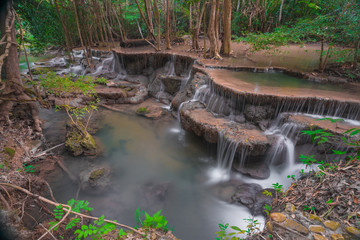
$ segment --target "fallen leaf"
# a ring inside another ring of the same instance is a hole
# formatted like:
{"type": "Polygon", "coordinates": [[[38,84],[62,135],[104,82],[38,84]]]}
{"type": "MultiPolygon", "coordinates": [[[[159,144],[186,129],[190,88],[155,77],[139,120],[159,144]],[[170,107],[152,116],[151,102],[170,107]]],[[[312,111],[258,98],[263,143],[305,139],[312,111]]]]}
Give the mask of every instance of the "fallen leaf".
{"type": "Polygon", "coordinates": [[[355,204],[359,204],[359,201],[357,197],[354,197],[354,202],[355,204]]]}

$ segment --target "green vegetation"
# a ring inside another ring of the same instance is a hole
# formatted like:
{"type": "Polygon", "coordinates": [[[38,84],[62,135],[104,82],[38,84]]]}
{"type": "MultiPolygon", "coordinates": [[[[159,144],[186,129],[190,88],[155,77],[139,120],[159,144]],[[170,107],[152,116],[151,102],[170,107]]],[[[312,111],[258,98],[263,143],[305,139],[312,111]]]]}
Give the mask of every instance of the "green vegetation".
{"type": "Polygon", "coordinates": [[[141,115],[142,115],[146,114],[150,112],[146,107],[141,107],[137,109],[136,112],[137,113],[141,115]]]}
{"type": "Polygon", "coordinates": [[[152,216],[151,216],[147,213],[144,211],[140,211],[139,208],[135,211],[135,219],[137,224],[135,228],[143,228],[148,229],[150,228],[161,229],[166,232],[170,230],[174,231],[173,230],[173,228],[169,229],[168,222],[162,214],[161,216],[161,213],[162,209],[157,212],[152,216]]]}
{"type": "Polygon", "coordinates": [[[10,147],[4,147],[3,152],[5,154],[11,159],[14,157],[15,153],[15,149],[10,147]]]}
{"type": "Polygon", "coordinates": [[[243,240],[246,238],[241,238],[234,235],[249,236],[253,235],[256,233],[260,231],[259,224],[258,220],[256,220],[253,218],[249,218],[247,219],[242,219],[244,220],[248,223],[245,230],[242,229],[236,226],[230,226],[231,229],[235,231],[236,232],[232,232],[228,233],[227,232],[229,226],[228,222],[227,224],[218,224],[220,231],[216,232],[217,236],[216,240],[243,240]]]}

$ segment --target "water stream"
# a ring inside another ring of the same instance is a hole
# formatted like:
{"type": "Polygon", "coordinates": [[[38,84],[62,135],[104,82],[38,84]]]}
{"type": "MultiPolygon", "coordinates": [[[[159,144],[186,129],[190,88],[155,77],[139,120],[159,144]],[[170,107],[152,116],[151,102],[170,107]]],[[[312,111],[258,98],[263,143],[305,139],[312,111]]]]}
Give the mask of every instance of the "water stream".
{"type": "MultiPolygon", "coordinates": [[[[149,120],[135,115],[107,111],[102,114],[101,126],[96,136],[104,146],[104,153],[95,158],[65,156],[65,163],[76,176],[95,166],[104,165],[110,167],[112,173],[110,190],[100,194],[81,191],[78,198],[88,200],[94,209],[94,215],[98,216],[103,214],[110,219],[116,219],[120,222],[131,226],[135,225],[134,212],[138,208],[152,214],[161,209],[168,220],[170,226],[175,226],[175,235],[181,239],[214,239],[219,223],[229,223],[246,229],[247,222],[242,220],[252,216],[246,207],[229,204],[221,197],[217,195],[222,183],[230,179],[244,183],[258,183],[265,189],[277,182],[285,186],[290,185],[286,175],[298,175],[299,171],[304,165],[296,163],[296,145],[300,126],[294,123],[282,123],[283,111],[299,107],[280,105],[276,111],[278,116],[263,134],[276,139],[265,160],[270,169],[270,178],[263,180],[253,179],[232,171],[232,164],[236,155],[240,158],[240,166],[244,163],[248,152],[246,148],[236,154],[239,143],[228,140],[220,131],[216,152],[201,139],[184,131],[179,125],[180,112],[184,104],[197,101],[203,102],[208,110],[216,116],[222,115],[233,121],[240,109],[235,110],[232,97],[216,94],[210,84],[199,86],[191,99],[180,104],[177,115],[178,119],[149,120]]],[[[234,72],[236,77],[253,84],[259,92],[263,86],[273,86],[297,88],[312,88],[318,85],[277,73],[262,73],[234,72]]],[[[97,76],[104,71],[118,73],[117,80],[127,77],[122,56],[111,54],[104,58],[99,58],[97,66],[91,74],[97,76]]],[[[66,178],[62,177],[53,181],[52,185],[56,197],[61,203],[75,197],[78,187],[66,178]]],[[[52,122],[66,121],[64,116],[54,117],[54,113],[42,113],[48,117],[48,136],[53,137],[58,135],[51,126],[52,122]]],[[[85,69],[80,63],[62,71],[78,74],[85,74],[85,69]]],[[[175,78],[175,57],[173,54],[167,65],[167,74],[175,78]]],[[[181,89],[187,85],[193,74],[190,68],[183,80],[181,89]]],[[[318,118],[322,116],[313,114],[325,112],[316,109],[303,115],[318,118]]],[[[75,58],[83,58],[83,51],[74,51],[75,58]]],[[[320,89],[335,91],[332,86],[322,85],[320,89]]],[[[161,82],[158,98],[165,89],[165,85],[161,82]]],[[[346,119],[347,123],[357,125],[358,121],[346,119]]],[[[264,223],[264,218],[259,216],[260,223],[264,223]]],[[[169,105],[163,107],[169,110],[169,105]]]]}
{"type": "MultiPolygon", "coordinates": [[[[135,224],[134,213],[138,207],[150,213],[163,209],[163,214],[168,218],[170,226],[175,226],[175,235],[181,239],[214,239],[214,234],[217,230],[217,224],[227,222],[244,228],[246,224],[242,219],[252,216],[246,208],[229,204],[216,198],[213,193],[217,186],[209,183],[209,171],[216,167],[215,155],[209,153],[207,146],[202,140],[190,134],[184,135],[186,144],[181,144],[178,139],[178,133],[171,131],[178,124],[176,120],[172,119],[166,122],[157,123],[141,117],[111,112],[106,112],[101,123],[102,128],[96,135],[106,147],[104,155],[90,161],[90,165],[107,165],[111,167],[112,173],[112,186],[111,191],[100,194],[92,194],[80,191],[79,199],[87,199],[95,209],[94,215],[104,214],[107,218],[116,219],[120,222],[133,226],[135,224]]],[[[52,183],[55,195],[59,201],[65,201],[75,196],[77,189],[76,185],[62,177],[60,180],[52,183]]],[[[89,167],[89,160],[67,156],[65,163],[75,175],[89,167]]]]}

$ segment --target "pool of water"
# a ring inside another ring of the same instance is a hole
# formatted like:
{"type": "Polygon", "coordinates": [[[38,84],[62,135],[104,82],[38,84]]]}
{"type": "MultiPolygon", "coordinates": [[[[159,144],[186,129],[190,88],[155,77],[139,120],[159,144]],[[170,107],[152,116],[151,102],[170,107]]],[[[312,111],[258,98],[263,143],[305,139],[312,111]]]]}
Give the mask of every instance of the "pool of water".
{"type": "Polygon", "coordinates": [[[236,78],[242,81],[256,85],[259,90],[263,86],[271,87],[292,88],[296,88],[315,89],[333,91],[337,91],[346,90],[338,85],[326,84],[321,84],[288,75],[284,73],[278,72],[269,72],[261,73],[242,71],[231,71],[232,77],[236,78]]]}
{"type": "MultiPolygon", "coordinates": [[[[43,61],[50,59],[53,56],[46,56],[48,55],[40,56],[39,57],[33,56],[28,54],[28,59],[30,67],[32,67],[36,64],[33,63],[43,61]]],[[[20,57],[19,63],[20,69],[21,72],[24,73],[28,71],[28,68],[25,55],[22,54],[20,57]]]]}
{"type": "MultiPolygon", "coordinates": [[[[67,156],[64,162],[75,175],[92,165],[106,165],[110,167],[112,172],[112,189],[105,193],[99,194],[80,191],[79,199],[89,200],[91,206],[95,208],[94,215],[98,216],[103,214],[110,219],[115,219],[122,223],[132,226],[136,224],[134,217],[135,210],[138,208],[152,214],[161,209],[168,220],[170,227],[174,225],[174,234],[181,239],[214,239],[218,228],[218,223],[228,223],[245,228],[246,222],[242,220],[251,216],[246,208],[229,204],[218,199],[214,193],[217,187],[212,181],[209,172],[215,165],[215,155],[208,150],[209,146],[200,139],[190,134],[186,134],[179,128],[179,124],[175,119],[154,121],[137,116],[111,112],[106,112],[103,116],[100,130],[96,135],[104,146],[105,150],[103,155],[96,158],[75,158],[67,156]],[[154,186],[166,186],[167,192],[160,196],[156,196],[154,186]]],[[[63,177],[51,183],[56,199],[63,202],[76,196],[77,186],[70,181],[63,177]]]]}

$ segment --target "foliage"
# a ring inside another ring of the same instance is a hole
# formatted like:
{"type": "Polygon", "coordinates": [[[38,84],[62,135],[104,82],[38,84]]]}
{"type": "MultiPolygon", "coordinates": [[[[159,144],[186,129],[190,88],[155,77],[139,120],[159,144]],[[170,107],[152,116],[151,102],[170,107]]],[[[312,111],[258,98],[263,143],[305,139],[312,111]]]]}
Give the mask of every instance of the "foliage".
{"type": "Polygon", "coordinates": [[[260,231],[259,224],[258,220],[257,220],[253,218],[249,218],[247,219],[242,219],[248,222],[248,223],[245,230],[242,229],[236,226],[230,226],[231,229],[236,231],[234,232],[227,233],[227,228],[228,230],[229,225],[228,223],[224,225],[225,224],[218,224],[220,231],[216,232],[217,236],[216,240],[243,240],[246,238],[241,238],[234,235],[250,236],[260,231]]]}
{"type": "MultiPolygon", "coordinates": [[[[66,230],[70,229],[77,228],[73,233],[77,235],[75,239],[79,240],[82,239],[86,239],[88,236],[92,239],[101,239],[103,235],[104,235],[116,229],[116,225],[112,223],[106,222],[103,214],[101,217],[100,217],[91,224],[91,223],[87,225],[83,224],[79,226],[81,219],[78,217],[72,218],[66,225],[66,230]]],[[[81,200],[77,200],[71,199],[67,203],[71,208],[71,210],[75,212],[80,213],[84,211],[89,212],[94,209],[88,206],[89,202],[81,200]]],[[[60,221],[64,216],[64,215],[67,210],[61,203],[55,207],[54,212],[55,219],[60,221]]],[[[51,226],[49,230],[57,230],[58,226],[55,226],[59,223],[57,221],[48,222],[50,226],[51,226]]],[[[126,235],[123,229],[119,229],[119,237],[126,235]]]]}
{"type": "Polygon", "coordinates": [[[76,127],[86,135],[87,131],[88,124],[93,113],[93,111],[97,111],[97,104],[99,100],[96,96],[95,89],[95,83],[97,80],[92,77],[88,76],[80,76],[76,77],[72,75],[67,75],[61,76],[57,75],[53,72],[50,72],[39,77],[40,85],[41,87],[45,88],[48,93],[53,94],[58,97],[64,100],[64,104],[55,107],[58,109],[64,108],[72,122],[76,127]],[[76,94],[80,94],[89,97],[91,100],[88,101],[86,105],[76,107],[71,105],[71,96],[76,94]],[[83,123],[84,120],[87,123],[83,123]]]}
{"type": "Polygon", "coordinates": [[[166,219],[161,213],[162,209],[157,212],[152,216],[150,216],[147,212],[143,211],[140,211],[139,208],[135,211],[136,228],[144,227],[145,228],[150,228],[161,229],[166,232],[170,230],[173,230],[173,228],[169,229],[168,221],[166,219]]]}
{"type": "Polygon", "coordinates": [[[35,166],[26,164],[24,162],[23,167],[25,172],[30,173],[34,173],[36,171],[35,166]]]}

